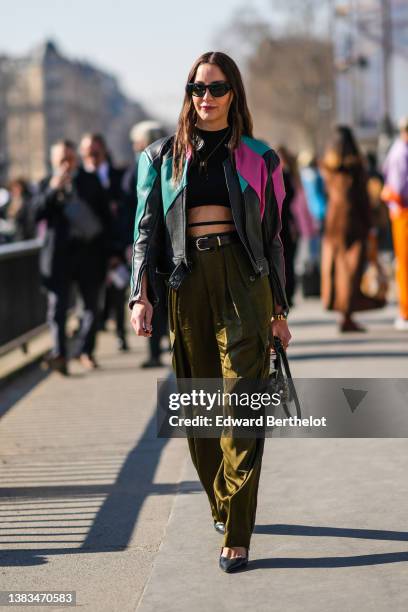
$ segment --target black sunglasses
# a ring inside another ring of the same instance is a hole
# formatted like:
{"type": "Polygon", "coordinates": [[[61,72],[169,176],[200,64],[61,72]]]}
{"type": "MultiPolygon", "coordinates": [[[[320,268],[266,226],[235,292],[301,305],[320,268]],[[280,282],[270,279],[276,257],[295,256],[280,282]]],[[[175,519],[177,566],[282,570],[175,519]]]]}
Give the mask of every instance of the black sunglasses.
{"type": "Polygon", "coordinates": [[[197,82],[189,83],[186,85],[186,89],[187,93],[196,97],[204,97],[207,87],[212,97],[221,97],[227,94],[232,88],[230,84],[225,81],[215,81],[207,85],[197,82]]]}

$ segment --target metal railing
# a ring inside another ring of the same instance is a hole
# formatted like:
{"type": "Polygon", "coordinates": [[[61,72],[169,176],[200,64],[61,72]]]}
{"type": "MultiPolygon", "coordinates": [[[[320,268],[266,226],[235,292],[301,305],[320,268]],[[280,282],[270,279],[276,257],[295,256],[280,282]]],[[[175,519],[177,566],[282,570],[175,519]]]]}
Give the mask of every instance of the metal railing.
{"type": "Polygon", "coordinates": [[[41,291],[39,265],[39,254],[42,243],[42,239],[35,239],[0,246],[0,356],[19,346],[24,346],[28,340],[45,329],[47,304],[46,295],[41,291]]]}

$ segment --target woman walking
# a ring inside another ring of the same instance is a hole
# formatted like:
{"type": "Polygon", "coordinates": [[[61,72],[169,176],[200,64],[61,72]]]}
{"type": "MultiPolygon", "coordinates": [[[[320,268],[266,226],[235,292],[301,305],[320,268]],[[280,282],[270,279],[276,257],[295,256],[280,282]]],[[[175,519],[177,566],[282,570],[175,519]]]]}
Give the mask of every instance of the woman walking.
{"type": "Polygon", "coordinates": [[[293,305],[294,296],[296,287],[295,260],[299,238],[298,219],[295,210],[295,205],[298,200],[301,187],[300,175],[297,166],[296,157],[283,145],[278,146],[278,154],[282,164],[283,178],[285,190],[285,197],[282,206],[281,216],[282,224],[282,229],[280,233],[284,252],[286,284],[285,289],[288,302],[290,309],[293,305]]]}
{"type": "Polygon", "coordinates": [[[322,172],[328,196],[328,202],[322,246],[321,295],[325,309],[338,311],[343,315],[339,327],[341,332],[361,332],[366,330],[353,320],[352,313],[384,306],[384,301],[363,294],[360,288],[362,276],[367,262],[367,244],[371,225],[370,203],[367,188],[367,176],[362,157],[351,129],[345,126],[337,126],[322,162],[322,172]]]}
{"type": "MultiPolygon", "coordinates": [[[[188,76],[185,94],[176,134],[153,143],[141,155],[138,170],[138,205],[136,215],[131,290],[129,305],[132,311],[131,321],[137,335],[150,336],[153,307],[157,302],[155,270],[168,274],[169,331],[172,348],[172,363],[177,378],[220,378],[231,380],[241,377],[264,379],[269,375],[270,338],[277,335],[286,349],[291,337],[286,320],[288,308],[285,292],[284,260],[279,233],[281,228],[280,211],[284,195],[281,167],[276,152],[252,137],[252,122],[239,69],[231,58],[221,52],[208,52],[197,59],[188,76]]],[[[201,438],[190,436],[188,440],[191,457],[208,497],[215,528],[225,536],[219,562],[222,570],[230,572],[246,565],[255,516],[264,439],[260,438],[201,438]]]]}

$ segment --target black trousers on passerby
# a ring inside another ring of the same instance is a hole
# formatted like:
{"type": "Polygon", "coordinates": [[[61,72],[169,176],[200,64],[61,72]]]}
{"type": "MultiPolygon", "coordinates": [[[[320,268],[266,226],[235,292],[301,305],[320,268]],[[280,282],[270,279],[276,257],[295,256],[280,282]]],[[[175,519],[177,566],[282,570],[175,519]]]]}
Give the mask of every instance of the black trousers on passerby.
{"type": "Polygon", "coordinates": [[[53,338],[53,356],[67,357],[66,322],[72,288],[76,285],[83,302],[84,311],[81,320],[81,325],[77,335],[74,356],[82,354],[92,355],[95,348],[96,336],[98,321],[98,304],[103,285],[106,266],[104,252],[99,248],[93,245],[79,244],[72,244],[69,252],[64,253],[64,257],[59,257],[58,264],[54,270],[53,276],[49,279],[44,279],[44,284],[48,292],[48,302],[47,319],[53,338]]]}
{"type": "Polygon", "coordinates": [[[154,321],[152,335],[149,339],[149,357],[154,360],[159,359],[162,352],[161,346],[161,338],[168,335],[168,318],[167,295],[167,288],[164,281],[158,280],[156,286],[159,296],[159,302],[154,312],[154,321]]]}
{"type": "MultiPolygon", "coordinates": [[[[77,283],[80,295],[83,301],[84,307],[84,312],[81,320],[81,324],[76,339],[76,347],[74,351],[74,356],[85,354],[92,355],[95,348],[97,326],[98,304],[98,300],[101,288],[101,285],[96,285],[88,279],[80,279],[77,283]]],[[[53,339],[53,355],[58,356],[67,357],[66,326],[66,322],[72,285],[74,283],[70,282],[52,291],[48,291],[48,303],[47,320],[50,327],[53,339]]]]}
{"type": "Polygon", "coordinates": [[[289,305],[292,306],[296,287],[295,262],[297,247],[297,240],[293,239],[289,231],[280,233],[284,249],[285,273],[286,282],[285,289],[289,305]]]}
{"type": "Polygon", "coordinates": [[[104,310],[103,317],[104,322],[108,320],[112,311],[114,315],[116,326],[116,333],[119,339],[125,339],[125,312],[126,292],[126,288],[119,289],[112,285],[108,285],[106,289],[104,310]]]}

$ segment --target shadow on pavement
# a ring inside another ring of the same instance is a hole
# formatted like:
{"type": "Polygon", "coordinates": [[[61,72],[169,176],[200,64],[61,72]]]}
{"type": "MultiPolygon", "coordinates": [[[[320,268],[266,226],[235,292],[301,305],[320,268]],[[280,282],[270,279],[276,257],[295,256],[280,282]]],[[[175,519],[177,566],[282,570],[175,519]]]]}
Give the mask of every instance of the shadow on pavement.
{"type": "Polygon", "coordinates": [[[340,537],[385,540],[408,541],[408,532],[347,528],[327,527],[300,525],[273,524],[271,525],[255,525],[254,533],[273,535],[317,536],[330,537],[340,537]]]}
{"type": "Polygon", "coordinates": [[[322,352],[317,353],[301,354],[298,355],[288,354],[290,361],[311,360],[333,359],[337,360],[344,359],[370,359],[374,358],[382,360],[385,358],[404,358],[408,357],[408,352],[386,351],[378,351],[350,352],[352,351],[338,351],[334,353],[322,352]]]}
{"type": "MultiPolygon", "coordinates": [[[[332,326],[336,327],[338,323],[338,320],[334,318],[325,318],[323,319],[296,319],[290,320],[290,327],[303,327],[326,326],[332,326]]],[[[389,317],[380,318],[370,319],[359,318],[358,323],[365,324],[371,326],[385,325],[390,326],[391,330],[394,322],[394,318],[389,317]]]]}
{"type": "Polygon", "coordinates": [[[406,346],[408,338],[405,336],[392,337],[388,336],[382,339],[377,337],[366,337],[362,338],[357,338],[345,337],[337,339],[333,338],[329,339],[321,339],[299,340],[295,339],[291,344],[292,348],[303,347],[325,346],[338,345],[353,345],[376,344],[384,343],[389,344],[395,343],[398,344],[402,344],[406,346]]]}
{"type": "Polygon", "coordinates": [[[404,552],[384,553],[340,557],[292,558],[281,558],[259,559],[254,560],[248,567],[246,571],[262,569],[302,568],[320,568],[351,567],[355,566],[378,565],[387,563],[408,562],[408,551],[402,551],[404,552]]]}
{"type": "MultiPolygon", "coordinates": [[[[1,544],[18,544],[17,548],[0,550],[0,566],[24,566],[45,564],[48,556],[125,550],[128,546],[142,506],[147,496],[175,494],[179,491],[184,494],[202,491],[197,481],[178,483],[154,483],[154,477],[163,451],[169,439],[156,437],[156,410],[136,445],[129,453],[118,471],[116,479],[112,484],[88,484],[54,485],[47,483],[35,487],[17,486],[0,488],[0,500],[10,502],[18,502],[18,508],[13,515],[13,507],[8,510],[3,509],[0,514],[0,522],[10,524],[7,519],[15,518],[20,527],[3,527],[1,544]],[[46,533],[41,532],[45,526],[28,526],[25,530],[22,521],[34,522],[33,516],[43,516],[45,520],[50,521],[59,514],[39,514],[37,508],[41,510],[60,509],[64,518],[59,521],[60,529],[66,528],[68,534],[48,527],[46,533]],[[74,521],[82,520],[71,516],[80,514],[85,525],[70,525],[74,521]],[[42,540],[26,538],[44,535],[48,538],[42,540]],[[70,539],[60,540],[59,536],[69,535],[70,539]],[[69,531],[69,527],[76,527],[82,531],[69,531]],[[31,548],[37,544],[45,544],[49,546],[31,548]],[[27,544],[32,544],[30,549],[21,548],[27,544]],[[91,527],[85,523],[92,520],[91,527]]],[[[162,389],[175,384],[174,378],[169,376],[162,389]]],[[[103,472],[109,472],[109,464],[105,464],[98,468],[103,472]]]]}
{"type": "MultiPolygon", "coordinates": [[[[408,551],[348,556],[318,557],[309,557],[305,558],[295,557],[286,558],[280,557],[257,559],[251,562],[246,571],[258,569],[286,568],[339,567],[345,567],[391,563],[408,561],[408,551]]],[[[388,541],[408,541],[408,532],[362,529],[327,527],[300,525],[271,524],[273,525],[256,525],[253,533],[271,535],[286,535],[316,537],[337,537],[381,540],[388,541]]]]}
{"type": "Polygon", "coordinates": [[[24,373],[10,382],[6,381],[5,383],[1,382],[0,387],[0,418],[4,416],[10,409],[36,386],[49,375],[49,372],[41,369],[37,363],[36,363],[29,367],[28,367],[24,373]]]}

